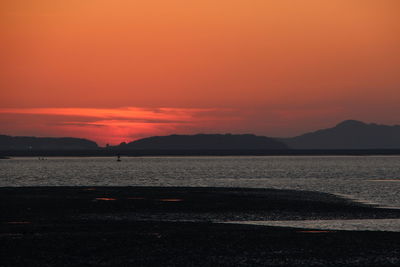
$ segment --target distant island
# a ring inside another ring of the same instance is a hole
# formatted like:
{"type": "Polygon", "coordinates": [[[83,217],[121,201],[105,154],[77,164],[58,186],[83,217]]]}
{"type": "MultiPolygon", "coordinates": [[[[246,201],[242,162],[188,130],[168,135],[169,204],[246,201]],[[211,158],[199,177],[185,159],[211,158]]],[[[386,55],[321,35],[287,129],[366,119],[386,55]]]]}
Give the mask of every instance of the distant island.
{"type": "Polygon", "coordinates": [[[66,137],[64,138],[40,137],[28,137],[18,136],[16,137],[4,135],[0,135],[0,150],[78,150],[99,149],[98,145],[94,142],[86,139],[66,137]]]}
{"type": "Polygon", "coordinates": [[[389,126],[387,125],[381,125],[373,123],[369,124],[355,120],[347,120],[338,124],[332,128],[324,129],[291,138],[280,138],[276,139],[283,142],[292,149],[371,149],[400,149],[400,125],[389,126]]]}
{"type": "MultiPolygon", "coordinates": [[[[331,128],[316,131],[290,138],[274,138],[249,134],[207,134],[185,135],[153,136],[114,146],[100,147],[94,142],[86,139],[76,138],[20,137],[15,137],[4,135],[0,135],[0,151],[98,151],[93,154],[106,155],[127,151],[209,151],[213,150],[218,151],[237,151],[233,154],[241,154],[241,151],[282,151],[321,150],[400,150],[400,125],[391,126],[375,124],[375,123],[368,124],[360,121],[352,120],[346,120],[331,128]]],[[[7,156],[7,153],[3,153],[0,156],[7,156]]],[[[230,154],[225,152],[221,154],[230,154]]]]}
{"type": "Polygon", "coordinates": [[[121,144],[116,148],[123,149],[139,149],[144,150],[151,149],[149,150],[160,149],[171,150],[175,149],[182,150],[208,150],[212,149],[219,150],[227,150],[225,149],[234,150],[262,149],[271,150],[283,150],[288,149],[288,146],[282,142],[274,139],[262,136],[258,136],[251,134],[233,135],[235,134],[197,134],[195,135],[180,135],[158,136],[151,137],[138,140],[125,144],[121,144]]]}

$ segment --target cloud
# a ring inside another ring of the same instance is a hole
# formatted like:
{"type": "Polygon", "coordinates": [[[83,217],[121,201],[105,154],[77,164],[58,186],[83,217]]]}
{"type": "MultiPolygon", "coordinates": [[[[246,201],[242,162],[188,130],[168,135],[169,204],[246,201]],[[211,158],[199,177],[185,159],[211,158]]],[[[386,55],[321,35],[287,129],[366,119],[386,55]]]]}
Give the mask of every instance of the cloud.
{"type": "Polygon", "coordinates": [[[0,109],[0,122],[8,129],[3,129],[2,132],[10,134],[17,133],[17,135],[24,133],[30,135],[46,136],[50,135],[57,136],[71,136],[88,138],[96,141],[102,145],[109,143],[116,144],[122,142],[128,142],[140,138],[153,135],[162,135],[176,133],[191,133],[192,129],[210,128],[224,121],[224,122],[237,119],[232,115],[232,111],[228,109],[202,108],[152,108],[124,107],[122,108],[25,108],[6,108],[0,109]]]}

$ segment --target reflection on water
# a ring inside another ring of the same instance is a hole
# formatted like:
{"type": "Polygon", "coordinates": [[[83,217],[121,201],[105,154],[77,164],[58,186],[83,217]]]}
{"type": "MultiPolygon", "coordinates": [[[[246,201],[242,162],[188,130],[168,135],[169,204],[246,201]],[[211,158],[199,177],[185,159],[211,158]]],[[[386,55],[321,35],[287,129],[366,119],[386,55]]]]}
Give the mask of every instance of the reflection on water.
{"type": "Polygon", "coordinates": [[[386,206],[395,206],[400,207],[400,199],[398,195],[400,189],[400,157],[391,156],[267,156],[265,157],[153,157],[131,158],[127,157],[121,162],[116,162],[114,158],[50,158],[45,161],[39,161],[35,158],[17,158],[0,161],[0,186],[171,186],[233,187],[273,188],[319,191],[349,196],[353,198],[386,206]]]}
{"type": "Polygon", "coordinates": [[[161,199],[158,201],[165,202],[180,202],[184,200],[182,199],[161,199]]]}

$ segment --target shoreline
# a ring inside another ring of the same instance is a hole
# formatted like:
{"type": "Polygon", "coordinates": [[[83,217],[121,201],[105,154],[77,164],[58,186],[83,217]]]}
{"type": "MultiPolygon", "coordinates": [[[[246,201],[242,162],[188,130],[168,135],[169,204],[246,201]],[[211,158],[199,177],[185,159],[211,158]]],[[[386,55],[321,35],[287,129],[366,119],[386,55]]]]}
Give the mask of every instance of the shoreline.
{"type": "Polygon", "coordinates": [[[399,264],[400,232],[320,230],[316,228],[300,228],[273,226],[264,226],[223,223],[235,220],[240,222],[269,220],[273,221],[286,220],[293,222],[304,220],[400,219],[400,210],[379,209],[369,205],[358,203],[329,194],[307,191],[268,189],[187,187],[1,187],[0,191],[1,215],[0,250],[5,266],[110,266],[130,265],[151,266],[256,266],[322,266],[395,266],[399,264]]]}
{"type": "Polygon", "coordinates": [[[271,219],[276,220],[287,219],[291,220],[308,219],[349,219],[400,218],[400,210],[396,208],[387,208],[374,203],[360,201],[346,196],[313,191],[281,189],[244,188],[238,187],[174,187],[144,186],[25,186],[21,187],[0,187],[1,212],[3,217],[17,218],[27,216],[37,216],[37,212],[43,216],[54,217],[61,210],[65,216],[77,216],[83,214],[93,214],[101,216],[103,214],[128,214],[134,219],[133,214],[161,214],[167,217],[171,214],[185,218],[193,216],[197,221],[201,214],[211,222],[213,216],[218,219],[229,220],[231,215],[235,218],[242,217],[241,220],[245,221],[256,218],[260,220],[271,219]],[[54,206],[53,202],[58,202],[58,210],[51,210],[54,206]]]}
{"type": "Polygon", "coordinates": [[[192,150],[188,149],[184,150],[169,150],[163,149],[155,150],[124,150],[102,149],[95,149],[93,150],[0,150],[0,157],[51,157],[55,156],[66,157],[114,157],[118,155],[128,157],[164,156],[325,156],[369,156],[373,155],[388,156],[400,156],[400,149],[294,149],[280,150],[249,149],[239,150],[235,149],[213,150],[192,150]]]}

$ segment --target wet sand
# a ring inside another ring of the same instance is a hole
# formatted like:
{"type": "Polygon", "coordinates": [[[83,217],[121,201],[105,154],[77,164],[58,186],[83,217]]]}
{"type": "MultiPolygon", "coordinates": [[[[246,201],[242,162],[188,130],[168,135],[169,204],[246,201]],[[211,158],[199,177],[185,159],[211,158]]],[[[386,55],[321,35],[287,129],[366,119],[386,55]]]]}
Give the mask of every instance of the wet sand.
{"type": "Polygon", "coordinates": [[[372,206],[353,202],[328,194],[302,191],[262,189],[127,187],[26,187],[22,188],[0,188],[1,229],[0,234],[0,266],[395,266],[400,264],[400,232],[359,231],[340,231],[234,224],[225,224],[231,221],[257,221],[358,219],[400,219],[400,210],[378,209],[372,206]]]}

